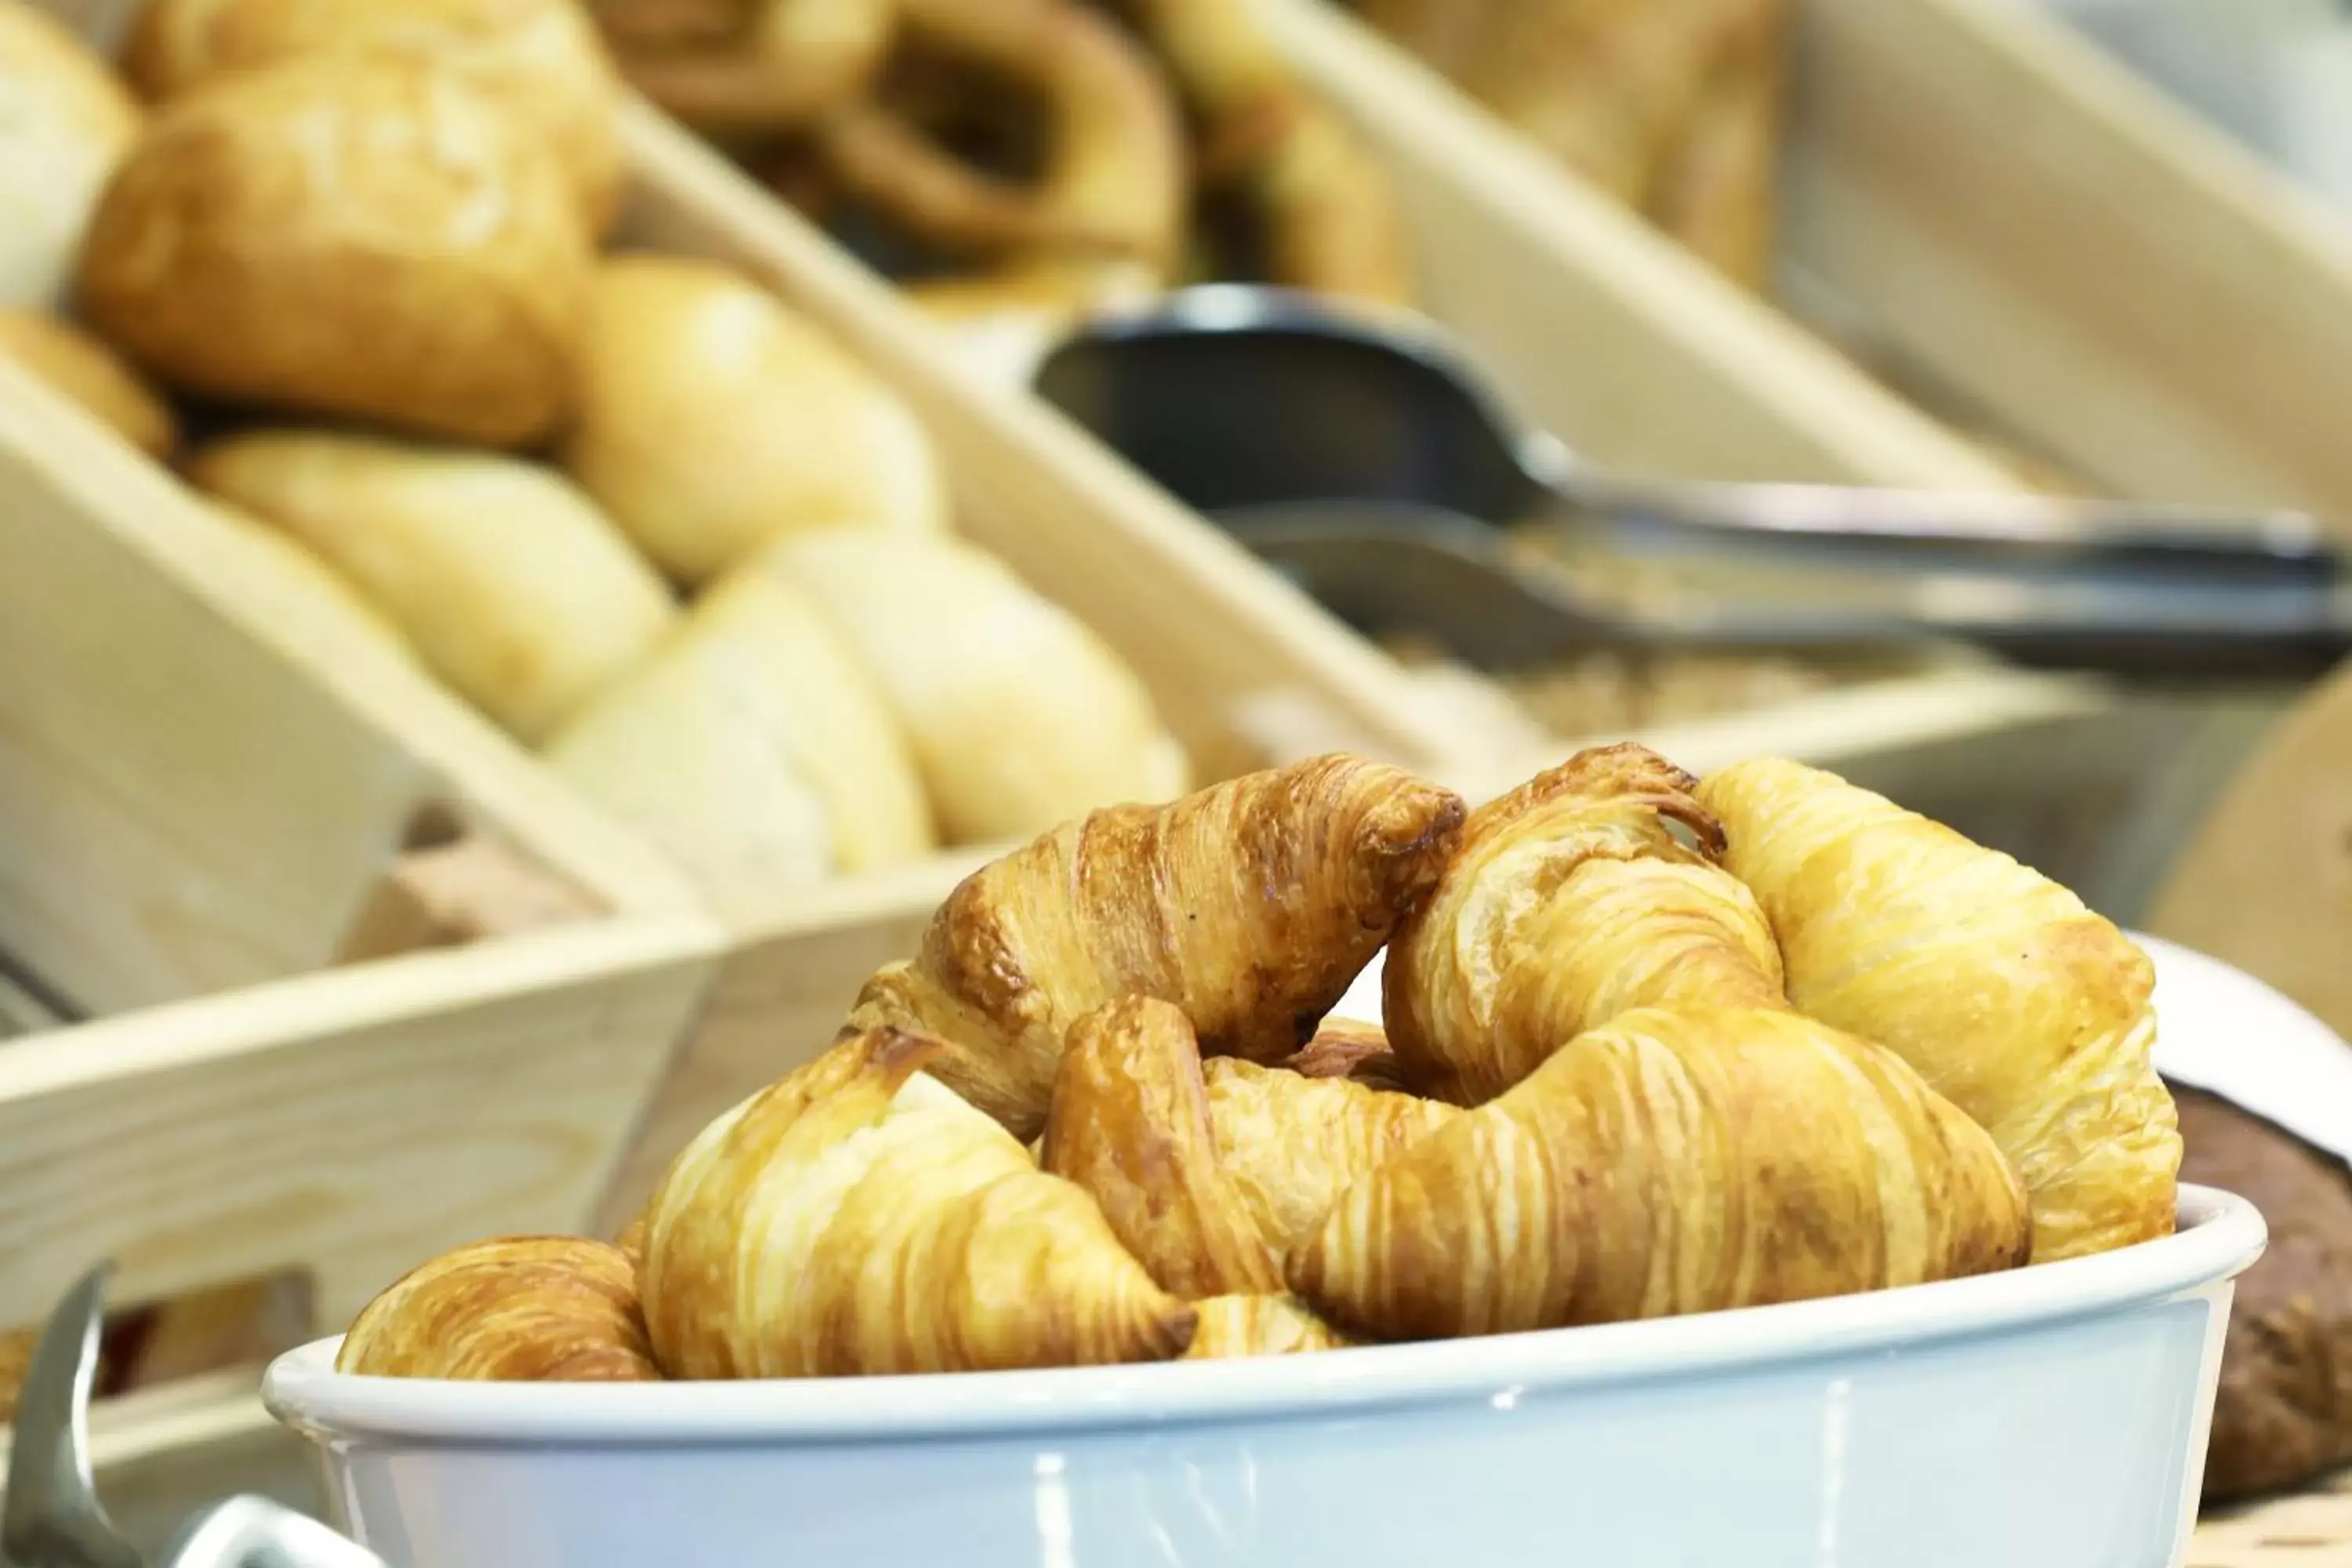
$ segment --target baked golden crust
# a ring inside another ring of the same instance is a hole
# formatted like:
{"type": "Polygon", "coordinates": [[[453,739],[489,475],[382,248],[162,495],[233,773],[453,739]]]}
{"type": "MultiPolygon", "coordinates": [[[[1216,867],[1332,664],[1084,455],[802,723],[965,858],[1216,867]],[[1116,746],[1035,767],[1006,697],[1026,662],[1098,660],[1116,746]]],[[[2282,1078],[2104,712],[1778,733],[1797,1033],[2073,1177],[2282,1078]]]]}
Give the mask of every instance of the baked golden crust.
{"type": "Polygon", "coordinates": [[[929,814],[908,747],[882,696],[814,604],[793,585],[757,572],[738,572],[704,591],[677,632],[570,719],[544,750],[551,765],[609,814],[667,852],[694,877],[715,911],[753,921],[782,910],[793,891],[835,873],[853,874],[918,858],[937,847],[929,814]]]}
{"type": "Polygon", "coordinates": [[[224,76],[326,53],[386,53],[457,73],[539,136],[565,168],[593,232],[604,233],[618,212],[623,164],[617,128],[620,79],[593,25],[571,0],[150,0],[125,44],[124,68],[132,81],[148,99],[167,100],[224,76]]]}
{"type": "Polygon", "coordinates": [[[838,526],[797,531],[777,540],[755,562],[808,593],[872,674],[909,740],[944,837],[954,843],[1016,843],[1098,806],[1122,801],[1168,801],[1191,785],[1189,760],[1162,721],[1150,689],[1099,633],[1039,593],[998,558],[960,538],[838,526]]]}
{"type": "Polygon", "coordinates": [[[1465,1113],[1457,1107],[1336,1077],[1317,1079],[1227,1058],[1205,1064],[1207,1102],[1220,1161],[1248,1206],[1261,1236],[1276,1253],[1286,1255],[1320,1224],[1339,1195],[1352,1184],[1465,1113]]]}
{"type": "Polygon", "coordinates": [[[1511,1088],[1574,1037],[1632,1007],[1697,1003],[1741,1006],[1783,1005],[1780,954],[1755,896],[1711,858],[1722,847],[1722,830],[1691,795],[1698,782],[1644,747],[1628,743],[1586,751],[1470,815],[1458,852],[1428,902],[1401,926],[1383,968],[1384,1009],[1390,1038],[1408,1082],[1438,1097],[1475,1105],[1511,1088]],[[1697,841],[1694,849],[1675,835],[1676,825],[1697,841]]]}
{"type": "Polygon", "coordinates": [[[1351,1342],[1293,1298],[1280,1295],[1237,1295],[1214,1298],[1198,1302],[1199,1324],[1182,1361],[1208,1361],[1313,1352],[1348,1347],[1351,1342]]]}
{"type": "Polygon", "coordinates": [[[161,110],[119,168],[92,220],[80,260],[79,296],[85,316],[110,342],[169,386],[232,402],[367,421],[491,446],[521,446],[551,435],[569,409],[574,344],[590,276],[590,233],[559,165],[495,105],[450,72],[398,58],[322,56],[232,76],[161,110]]]}
{"type": "Polygon", "coordinates": [[[1711,774],[1698,793],[1728,833],[1727,866],[1756,891],[1785,953],[1790,1000],[1803,1012],[1888,1047],[1988,1130],[2020,1173],[2033,1204],[2037,1262],[2107,1249],[2171,1232],[2181,1146],[2171,1100],[2152,1067],[2154,971],[2144,952],[2069,891],[2011,859],[1831,774],[1790,762],[1759,759],[1711,774]]]}
{"type": "Polygon", "coordinates": [[[152,458],[167,461],[177,443],[177,420],[169,406],[118,356],[98,340],[54,318],[32,311],[0,309],[0,358],[10,359],[152,458]]]}
{"type": "Polygon", "coordinates": [[[905,403],[825,333],[731,268],[698,258],[630,255],[603,262],[590,288],[580,341],[578,416],[562,449],[563,462],[658,566],[679,582],[702,583],[736,565],[776,535],[821,527],[943,533],[950,511],[945,478],[926,433],[905,403]]]}
{"type": "Polygon", "coordinates": [[[648,1207],[643,1291],[658,1361],[675,1377],[703,1378],[853,1375],[1023,1368],[1168,1359],[1186,1348],[1195,1323],[1192,1309],[1160,1289],[1118,1243],[1094,1201],[1078,1186],[1041,1171],[1005,1131],[921,1073],[941,1042],[889,1028],[856,1035],[709,1126],[675,1162],[648,1207]]]}
{"type": "Polygon", "coordinates": [[[966,879],[933,917],[914,961],[888,966],[871,978],[850,1016],[854,1030],[888,1025],[930,1029],[950,1042],[934,1074],[1024,1139],[1042,1128],[1066,1035],[1078,1018],[1119,994],[1145,994],[1175,1004],[1193,1023],[1203,1051],[1277,1061],[1294,1053],[1397,923],[1426,897],[1458,836],[1465,808],[1459,797],[1386,764],[1339,754],[1233,780],[1161,807],[1116,806],[1068,824],[966,879]]]}
{"type": "Polygon", "coordinates": [[[0,120],[0,307],[47,310],[62,305],[89,214],[117,162],[138,135],[141,110],[100,58],[44,8],[26,0],[0,0],[0,90],[6,94],[6,112],[0,120]]]}
{"type": "Polygon", "coordinates": [[[1406,1087],[1402,1068],[1380,1025],[1347,1018],[1326,1018],[1310,1041],[1280,1065],[1307,1079],[1345,1079],[1375,1089],[1403,1090],[1406,1087]]]}
{"type": "Polygon", "coordinates": [[[553,470],[502,454],[321,431],[252,430],[215,443],[190,457],[186,472],[197,486],[270,523],[316,554],[395,624],[436,676],[519,737],[537,742],[654,651],[678,618],[666,587],[583,493],[553,470]]]}
{"type": "Polygon", "coordinates": [[[337,1371],[355,1374],[451,1380],[527,1382],[655,1381],[661,1375],[651,1358],[636,1295],[635,1272],[625,1256],[603,1243],[574,1237],[509,1237],[471,1244],[426,1263],[376,1297],[352,1323],[337,1355],[337,1371]]]}
{"type": "Polygon", "coordinates": [[[1990,1137],[1890,1053],[1782,1009],[1689,1007],[1630,1011],[1568,1045],[1510,1091],[1419,1140],[1349,1187],[1289,1261],[1292,1288],[1335,1325],[1387,1340],[1507,1332],[1801,1300],[2003,1269],[2024,1262],[2031,1233],[2021,1189],[1990,1137]]]}
{"type": "Polygon", "coordinates": [[[1223,1170],[1210,1117],[1197,1040],[1181,1011],[1155,998],[1131,996],[1116,999],[1080,1019],[1071,1031],[1057,1069],[1041,1154],[1043,1168],[1074,1182],[1096,1197],[1118,1238],[1165,1289],[1185,1299],[1275,1294],[1282,1289],[1281,1272],[1234,1181],[1223,1170]]]}

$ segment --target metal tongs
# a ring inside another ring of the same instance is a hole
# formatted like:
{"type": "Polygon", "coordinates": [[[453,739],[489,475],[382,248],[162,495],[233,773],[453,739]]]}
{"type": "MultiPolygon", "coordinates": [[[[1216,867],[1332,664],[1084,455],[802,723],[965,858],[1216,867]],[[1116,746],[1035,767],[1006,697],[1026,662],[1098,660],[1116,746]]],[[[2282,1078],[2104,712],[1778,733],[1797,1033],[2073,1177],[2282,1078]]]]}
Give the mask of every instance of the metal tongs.
{"type": "Polygon", "coordinates": [[[1599,470],[1511,415],[1474,364],[1433,327],[1273,289],[1209,285],[1088,321],[1046,353],[1034,377],[1036,390],[1181,500],[1205,512],[1341,616],[1375,630],[1420,629],[1490,668],[1532,664],[1602,645],[1738,648],[1966,641],[2035,664],[2158,671],[2323,668],[2352,649],[2352,597],[2343,556],[2302,513],[2246,514],[2012,493],[1937,493],[1820,485],[1691,483],[1633,478],[1599,470]]]}
{"type": "MultiPolygon", "coordinates": [[[[16,1415],[4,1498],[0,1502],[0,1563],[14,1568],[150,1568],[144,1558],[108,1515],[96,1494],[89,1443],[89,1409],[100,1358],[105,1286],[112,1266],[102,1262],[79,1281],[53,1311],[37,1343],[16,1415]]],[[[382,1558],[322,1524],[262,1497],[235,1497],[202,1510],[184,1526],[159,1568],[388,1568],[382,1558]]]]}

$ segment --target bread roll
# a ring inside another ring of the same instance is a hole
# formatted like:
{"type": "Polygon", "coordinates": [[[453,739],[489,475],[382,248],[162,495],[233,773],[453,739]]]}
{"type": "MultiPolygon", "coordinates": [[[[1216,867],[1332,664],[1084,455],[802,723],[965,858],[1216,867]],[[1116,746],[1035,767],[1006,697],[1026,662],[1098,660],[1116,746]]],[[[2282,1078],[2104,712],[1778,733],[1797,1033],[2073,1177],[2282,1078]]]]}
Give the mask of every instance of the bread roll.
{"type": "Polygon", "coordinates": [[[566,168],[596,232],[606,229],[618,207],[622,163],[617,131],[619,77],[593,26],[572,0],[152,0],[126,47],[125,67],[133,83],[151,99],[169,99],[222,75],[330,51],[374,50],[423,59],[461,74],[542,135],[566,168]]]}
{"type": "Polygon", "coordinates": [[[993,556],[956,538],[835,528],[796,534],[772,544],[760,563],[806,588],[873,671],[909,737],[942,832],[953,842],[991,842],[1033,837],[1094,807],[1118,803],[1166,801],[1187,788],[1187,765],[1179,746],[1161,726],[1141,680],[1087,626],[1039,595],[993,556]]]}
{"type": "Polygon", "coordinates": [[[192,497],[216,525],[206,531],[201,547],[208,555],[204,569],[211,581],[233,580],[245,602],[256,605],[273,637],[289,641],[315,663],[330,668],[388,658],[413,665],[415,654],[392,623],[310,550],[252,514],[210,498],[192,497]]]}
{"type": "Polygon", "coordinates": [[[0,308],[0,358],[9,359],[152,458],[166,459],[177,444],[177,424],[172,410],[110,350],[92,337],[45,314],[0,308]]]}
{"type": "Polygon", "coordinates": [[[573,349],[593,258],[585,223],[561,170],[539,142],[453,75],[398,58],[326,56],[233,76],[163,110],[122,164],[93,219],[79,268],[83,311],[97,329],[170,385],[224,399],[396,426],[416,433],[498,446],[527,444],[552,434],[570,399],[573,349]]]}
{"type": "Polygon", "coordinates": [[[139,109],[101,61],[64,27],[25,0],[0,0],[0,306],[47,309],[60,302],[90,212],[109,175],[139,132],[139,109]]]}
{"type": "Polygon", "coordinates": [[[267,432],[231,437],[197,454],[188,470],[199,486],[273,522],[320,554],[400,626],[435,673],[519,737],[537,742],[620,674],[646,657],[677,616],[661,583],[585,497],[562,477],[536,465],[499,456],[325,433],[267,432]]]}
{"type": "Polygon", "coordinates": [[[2217,1096],[2176,1084],[2172,1086],[2185,1146],[2182,1179],[2225,1189],[2254,1202],[2270,1227],[2268,1248],[2236,1283],[2204,1476],[2206,1497],[2217,1502],[2293,1486],[2352,1460],[2352,1179],[2341,1160],[2217,1096]]]}
{"type": "Polygon", "coordinates": [[[606,263],[594,281],[583,347],[579,418],[565,452],[566,464],[648,554],[675,577],[693,584],[715,576],[777,533],[820,525],[862,525],[886,531],[937,532],[947,525],[944,485],[924,431],[899,400],[820,331],[727,267],[693,259],[634,256],[606,263]]]}
{"type": "Polygon", "coordinates": [[[914,764],[886,701],[806,594],[772,575],[746,571],[709,589],[665,647],[567,724],[547,749],[549,761],[594,802],[670,853],[693,874],[720,913],[747,919],[778,910],[781,896],[835,871],[854,872],[921,857],[935,846],[929,817],[914,764]]]}

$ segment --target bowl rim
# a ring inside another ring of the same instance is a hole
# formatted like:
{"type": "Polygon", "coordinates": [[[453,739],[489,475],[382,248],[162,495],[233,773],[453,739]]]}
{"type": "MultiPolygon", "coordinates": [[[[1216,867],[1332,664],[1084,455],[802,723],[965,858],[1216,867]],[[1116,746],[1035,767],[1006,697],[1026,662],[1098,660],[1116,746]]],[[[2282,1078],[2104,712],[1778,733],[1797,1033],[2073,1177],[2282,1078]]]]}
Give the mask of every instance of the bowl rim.
{"type": "Polygon", "coordinates": [[[1525,1393],[1769,1367],[2028,1331],[2175,1300],[2232,1280],[2262,1254],[2267,1229],[2252,1203],[2212,1188],[2181,1185],[2176,1234],[2115,1251],[1986,1276],[1815,1300],[1634,1322],[1237,1361],[854,1378],[653,1384],[492,1384],[350,1375],[332,1368],[341,1336],[316,1341],[277,1358],[264,1377],[263,1402],[278,1420],[324,1444],[385,1437],[481,1446],[789,1445],[1079,1430],[1360,1413],[1372,1407],[1474,1398],[1507,1405],[1525,1393]]]}

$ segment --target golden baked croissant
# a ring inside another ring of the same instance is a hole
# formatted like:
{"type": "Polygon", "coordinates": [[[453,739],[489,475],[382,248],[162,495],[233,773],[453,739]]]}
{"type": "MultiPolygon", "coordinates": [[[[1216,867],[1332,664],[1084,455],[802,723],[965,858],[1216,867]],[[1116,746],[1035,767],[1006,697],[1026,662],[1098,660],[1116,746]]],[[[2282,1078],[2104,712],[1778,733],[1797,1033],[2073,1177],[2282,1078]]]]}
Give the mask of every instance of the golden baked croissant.
{"type": "Polygon", "coordinates": [[[1722,847],[1722,830],[1690,795],[1699,782],[1643,746],[1628,743],[1586,751],[1471,814],[1459,849],[1426,905],[1400,926],[1383,968],[1384,1010],[1390,1038],[1410,1082],[1439,1097],[1474,1105],[1510,1089],[1569,1040],[1632,1007],[1702,1003],[1730,1006],[1783,1005],[1780,952],[1754,895],[1709,858],[1722,847]],[[1700,845],[1687,848],[1671,828],[1684,826],[1700,845]]]}
{"type": "Polygon", "coordinates": [[[1040,1159],[1045,1169],[1076,1183],[1096,1197],[1117,1237],[1164,1289],[1186,1300],[1280,1292],[1282,1277],[1235,1181],[1222,1169],[1206,1100],[1197,1039],[1181,1010],[1154,998],[1127,995],[1087,1015],[1072,1028],[1058,1067],[1040,1159]]]}
{"type": "Polygon", "coordinates": [[[1321,1223],[1335,1199],[1352,1184],[1430,1133],[1464,1116],[1460,1108],[1408,1094],[1377,1089],[1344,1078],[1310,1079],[1286,1069],[1222,1058],[1205,1064],[1208,1106],[1221,1163],[1239,1189],[1265,1241],[1284,1255],[1321,1223]]]}
{"type": "Polygon", "coordinates": [[[672,1375],[691,1378],[868,1374],[1019,1368],[1169,1359],[1185,1348],[1195,1324],[1192,1309],[1160,1289],[1118,1242],[1091,1197],[1076,1185],[1040,1171],[1013,1137],[919,1070],[942,1049],[940,1041],[887,1028],[856,1036],[709,1125],[674,1163],[648,1208],[642,1296],[657,1360],[672,1375]]]}
{"type": "Polygon", "coordinates": [[[1347,1347],[1350,1342],[1293,1298],[1278,1295],[1236,1295],[1213,1298],[1197,1303],[1199,1323],[1191,1344],[1181,1359],[1188,1361],[1223,1360],[1309,1352],[1347,1347]]]}
{"type": "Polygon", "coordinates": [[[572,1237],[510,1237],[469,1244],[421,1266],[375,1298],[354,1321],[337,1355],[337,1371],[356,1374],[474,1381],[646,1381],[662,1376],[651,1357],[638,1304],[634,1270],[621,1252],[601,1242],[572,1237]]]}
{"type": "Polygon", "coordinates": [[[1294,1052],[1396,925],[1433,886],[1465,815],[1461,798],[1384,763],[1335,754],[1227,782],[1161,807],[1116,806],[1068,824],[966,879],[934,915],[915,960],[886,967],[869,980],[850,1017],[853,1029],[894,1024],[930,1030],[951,1042],[933,1074],[1025,1140],[1042,1127],[1066,1032],[1078,1018],[1118,994],[1139,994],[1175,1003],[1194,1024],[1203,1050],[1276,1061],[1294,1052]]]}
{"type": "Polygon", "coordinates": [[[1307,1044],[1280,1065],[1307,1079],[1342,1079],[1374,1089],[1403,1091],[1407,1087],[1402,1068],[1381,1026],[1349,1018],[1326,1018],[1307,1044]]]}
{"type": "Polygon", "coordinates": [[[2135,945],[2069,891],[2006,857],[1825,773],[1784,761],[1757,760],[1710,775],[1698,796],[1722,820],[1730,841],[1727,864],[1756,890],[1785,954],[1790,1000],[1807,1014],[1887,1046],[1990,1131],[2021,1177],[2033,1205],[2037,1262],[2105,1249],[2171,1232],[2180,1148],[2172,1100],[2151,1066],[2153,966],[2135,945]]]}
{"type": "Polygon", "coordinates": [[[1414,1143],[1350,1186],[1288,1263],[1292,1288],[1340,1328],[1391,1340],[1515,1331],[1781,1302],[1993,1271],[2024,1262],[2031,1235],[2022,1192],[1990,1138],[1891,1053],[1783,1009],[1690,1007],[1634,1010],[1573,1041],[1513,1089],[1414,1143]]]}

